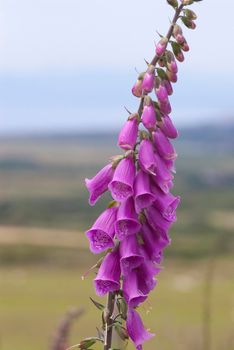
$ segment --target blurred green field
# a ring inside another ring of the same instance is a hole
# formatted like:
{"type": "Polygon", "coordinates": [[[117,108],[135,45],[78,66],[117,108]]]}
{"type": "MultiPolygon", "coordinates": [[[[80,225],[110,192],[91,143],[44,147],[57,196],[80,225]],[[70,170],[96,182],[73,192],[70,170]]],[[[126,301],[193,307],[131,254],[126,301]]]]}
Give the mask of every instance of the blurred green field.
{"type": "MultiPolygon", "coordinates": [[[[84,186],[84,178],[93,176],[97,170],[103,166],[111,155],[120,153],[116,146],[115,135],[76,135],[67,137],[4,138],[0,142],[0,350],[35,350],[48,349],[55,328],[60,319],[70,306],[85,306],[85,315],[73,325],[71,344],[78,343],[82,337],[95,334],[95,326],[99,324],[99,314],[88,301],[88,296],[94,296],[91,279],[92,275],[82,282],[81,275],[98,259],[88,252],[88,242],[83,233],[107,204],[108,194],[94,207],[90,208],[88,204],[88,194],[84,186]]],[[[234,181],[233,142],[227,138],[221,142],[217,134],[201,137],[187,133],[176,146],[179,154],[174,192],[181,195],[182,202],[178,212],[178,220],[171,231],[172,245],[167,249],[164,268],[159,277],[159,283],[156,289],[151,295],[149,303],[140,308],[146,324],[157,336],[144,348],[166,350],[208,350],[203,347],[204,299],[205,287],[211,262],[214,270],[210,293],[211,312],[212,350],[234,350],[234,325],[234,193],[234,181]]]]}

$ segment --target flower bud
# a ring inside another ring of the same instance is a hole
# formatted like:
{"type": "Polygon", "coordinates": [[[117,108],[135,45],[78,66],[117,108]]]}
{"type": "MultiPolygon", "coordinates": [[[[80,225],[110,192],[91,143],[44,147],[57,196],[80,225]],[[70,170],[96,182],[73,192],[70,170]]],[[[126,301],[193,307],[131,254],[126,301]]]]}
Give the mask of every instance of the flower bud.
{"type": "Polygon", "coordinates": [[[146,129],[150,130],[154,130],[156,125],[156,115],[152,101],[150,97],[148,96],[146,96],[144,100],[144,105],[143,112],[141,118],[142,122],[146,129]]]}
{"type": "Polygon", "coordinates": [[[176,0],[167,0],[167,3],[173,7],[176,8],[178,7],[178,1],[176,0]]]}
{"type": "Polygon", "coordinates": [[[159,55],[159,57],[163,55],[165,52],[167,46],[168,40],[166,37],[165,37],[161,38],[161,39],[156,46],[156,53],[158,57],[159,55]]]}
{"type": "Polygon", "coordinates": [[[176,58],[179,62],[183,62],[184,61],[184,57],[183,53],[179,44],[175,42],[172,42],[171,46],[172,45],[173,52],[176,58]]]}
{"type": "Polygon", "coordinates": [[[144,92],[149,93],[153,90],[154,82],[155,73],[154,72],[155,69],[153,65],[150,65],[147,71],[144,76],[141,87],[144,92]]]}
{"type": "Polygon", "coordinates": [[[196,27],[196,25],[194,21],[184,16],[182,17],[181,18],[181,19],[185,26],[190,29],[195,29],[196,27]]]}
{"type": "Polygon", "coordinates": [[[172,52],[171,51],[167,51],[166,60],[167,58],[167,66],[168,70],[172,71],[170,72],[176,73],[178,72],[178,68],[176,63],[175,58],[172,52]]]}
{"type": "Polygon", "coordinates": [[[163,79],[163,83],[167,90],[168,95],[171,96],[173,93],[173,89],[171,84],[169,80],[165,79],[164,81],[163,79]]]}
{"type": "Polygon", "coordinates": [[[182,0],[182,4],[185,6],[193,4],[193,0],[182,0]]]}
{"type": "Polygon", "coordinates": [[[138,79],[132,88],[132,94],[137,97],[141,97],[142,95],[142,80],[138,79]]]}
{"type": "Polygon", "coordinates": [[[182,44],[181,48],[184,52],[188,52],[190,48],[189,47],[188,43],[186,41],[182,44]]]}
{"type": "Polygon", "coordinates": [[[167,76],[169,80],[170,81],[174,83],[176,83],[178,79],[177,76],[177,74],[172,72],[168,70],[167,71],[167,76]]]}
{"type": "Polygon", "coordinates": [[[182,29],[178,24],[175,24],[173,28],[173,36],[176,37],[178,35],[182,35],[183,34],[182,29]]]}
{"type": "Polygon", "coordinates": [[[165,101],[159,101],[159,105],[160,111],[164,114],[170,114],[172,110],[171,107],[169,100],[168,99],[165,101]]]}
{"type": "Polygon", "coordinates": [[[163,57],[161,57],[158,61],[159,66],[163,68],[164,66],[165,68],[165,63],[163,57]]]}
{"type": "Polygon", "coordinates": [[[155,89],[155,93],[159,101],[160,102],[164,102],[168,100],[168,95],[166,87],[162,84],[161,85],[161,81],[158,77],[156,80],[155,89]]]}
{"type": "Polygon", "coordinates": [[[175,38],[177,42],[177,43],[182,44],[185,42],[185,39],[183,35],[179,34],[175,37],[175,38]]]}
{"type": "Polygon", "coordinates": [[[195,20],[197,19],[197,16],[195,12],[189,9],[186,9],[183,11],[185,15],[188,19],[195,20]]]}
{"type": "Polygon", "coordinates": [[[137,139],[138,127],[138,123],[137,116],[139,115],[135,114],[137,115],[132,115],[124,125],[121,130],[119,135],[118,142],[119,147],[126,150],[133,150],[137,139]]]}

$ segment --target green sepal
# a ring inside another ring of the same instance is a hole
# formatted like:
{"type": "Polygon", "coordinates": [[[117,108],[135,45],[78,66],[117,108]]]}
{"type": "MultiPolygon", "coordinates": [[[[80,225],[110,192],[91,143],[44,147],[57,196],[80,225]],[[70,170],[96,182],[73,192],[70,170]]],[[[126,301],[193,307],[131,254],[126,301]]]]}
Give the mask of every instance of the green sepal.
{"type": "Polygon", "coordinates": [[[100,303],[96,301],[90,297],[90,299],[95,306],[100,310],[103,311],[105,308],[105,306],[100,303]]]}

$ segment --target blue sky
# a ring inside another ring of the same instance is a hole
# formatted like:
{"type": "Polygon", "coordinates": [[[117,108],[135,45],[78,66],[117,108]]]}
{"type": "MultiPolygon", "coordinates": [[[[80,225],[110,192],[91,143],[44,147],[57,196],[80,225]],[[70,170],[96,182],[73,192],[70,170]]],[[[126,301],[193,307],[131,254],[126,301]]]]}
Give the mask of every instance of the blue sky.
{"type": "MultiPolygon", "coordinates": [[[[149,59],[154,55],[154,42],[157,38],[156,30],[162,33],[166,33],[172,12],[165,0],[150,0],[146,2],[139,0],[85,0],[2,0],[0,7],[0,133],[63,130],[110,130],[120,126],[127,116],[122,106],[126,106],[133,112],[137,107],[137,100],[131,96],[130,89],[136,76],[135,68],[140,71],[144,69],[144,58],[149,59]]],[[[175,93],[172,100],[174,110],[172,116],[179,125],[189,125],[198,123],[230,118],[234,116],[233,80],[234,76],[234,51],[230,36],[234,28],[232,16],[234,12],[234,3],[229,0],[206,0],[192,7],[198,14],[198,27],[195,31],[183,30],[192,50],[187,55],[185,63],[180,66],[179,81],[175,86],[175,93]]]]}

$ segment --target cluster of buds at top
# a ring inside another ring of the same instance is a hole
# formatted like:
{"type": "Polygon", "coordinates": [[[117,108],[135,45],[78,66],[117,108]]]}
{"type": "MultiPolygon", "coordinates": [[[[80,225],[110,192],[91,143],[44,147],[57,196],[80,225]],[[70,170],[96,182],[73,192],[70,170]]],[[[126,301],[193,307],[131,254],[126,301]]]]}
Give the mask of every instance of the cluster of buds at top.
{"type": "Polygon", "coordinates": [[[121,325],[122,329],[131,338],[138,350],[140,350],[144,341],[152,337],[152,334],[145,330],[140,317],[136,310],[139,305],[144,302],[157,283],[155,276],[159,273],[164,249],[170,244],[169,229],[176,219],[176,210],[181,198],[171,193],[175,170],[175,162],[177,155],[171,140],[177,137],[178,133],[169,115],[171,111],[171,105],[169,99],[173,92],[172,83],[177,82],[178,67],[176,61],[182,62],[184,58],[183,52],[188,52],[189,48],[181,28],[176,22],[179,17],[188,28],[194,28],[196,16],[194,12],[183,7],[192,1],[183,0],[179,7],[177,0],[167,0],[175,9],[175,15],[167,36],[161,38],[156,47],[156,55],[148,66],[146,71],[140,74],[132,89],[132,94],[141,99],[140,107],[136,113],[130,114],[119,135],[118,146],[126,153],[113,157],[110,162],[91,179],[86,179],[86,185],[90,193],[89,203],[93,206],[106,190],[110,192],[113,200],[86,233],[90,243],[90,250],[96,254],[106,252],[94,281],[96,292],[99,296],[114,292],[115,300],[122,297],[127,307],[127,313],[122,318],[126,324],[126,329],[121,325]],[[167,47],[171,44],[171,50],[167,47]]]}

